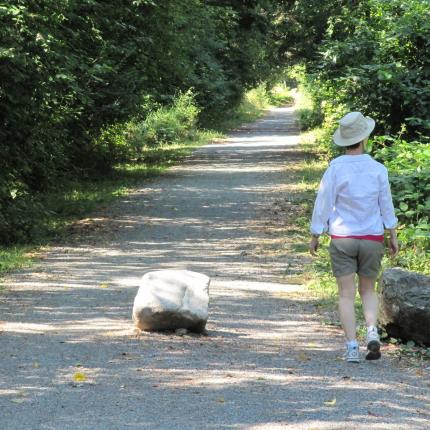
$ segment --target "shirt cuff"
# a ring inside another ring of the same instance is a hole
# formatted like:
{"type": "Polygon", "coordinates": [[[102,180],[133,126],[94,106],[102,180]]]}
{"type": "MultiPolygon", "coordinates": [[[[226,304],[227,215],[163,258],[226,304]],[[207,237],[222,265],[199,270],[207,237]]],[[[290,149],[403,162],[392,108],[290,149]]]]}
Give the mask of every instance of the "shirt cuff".
{"type": "Polygon", "coordinates": [[[319,236],[323,234],[324,232],[324,228],[317,228],[312,226],[310,229],[311,234],[317,236],[319,236]]]}
{"type": "Polygon", "coordinates": [[[393,219],[388,220],[390,221],[385,221],[383,222],[385,230],[386,229],[392,229],[396,228],[398,223],[398,219],[396,217],[393,219]]]}
{"type": "Polygon", "coordinates": [[[395,229],[397,226],[397,222],[390,224],[385,224],[384,222],[384,227],[386,230],[395,229]]]}

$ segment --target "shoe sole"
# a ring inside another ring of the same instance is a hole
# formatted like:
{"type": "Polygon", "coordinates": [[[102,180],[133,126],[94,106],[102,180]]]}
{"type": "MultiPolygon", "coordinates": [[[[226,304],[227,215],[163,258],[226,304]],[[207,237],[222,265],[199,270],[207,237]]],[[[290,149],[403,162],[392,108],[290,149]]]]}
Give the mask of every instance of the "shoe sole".
{"type": "Polygon", "coordinates": [[[380,345],[379,341],[374,340],[370,341],[367,345],[368,352],[366,356],[366,360],[376,360],[381,358],[380,345]]]}

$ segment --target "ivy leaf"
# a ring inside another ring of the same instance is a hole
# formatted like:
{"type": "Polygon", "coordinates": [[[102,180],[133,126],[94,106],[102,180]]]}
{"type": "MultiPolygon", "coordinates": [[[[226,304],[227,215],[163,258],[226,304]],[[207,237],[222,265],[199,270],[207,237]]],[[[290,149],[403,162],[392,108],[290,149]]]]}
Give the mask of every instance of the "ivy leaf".
{"type": "Polygon", "coordinates": [[[408,205],[406,203],[402,202],[401,202],[399,206],[402,211],[407,211],[408,207],[408,205]]]}

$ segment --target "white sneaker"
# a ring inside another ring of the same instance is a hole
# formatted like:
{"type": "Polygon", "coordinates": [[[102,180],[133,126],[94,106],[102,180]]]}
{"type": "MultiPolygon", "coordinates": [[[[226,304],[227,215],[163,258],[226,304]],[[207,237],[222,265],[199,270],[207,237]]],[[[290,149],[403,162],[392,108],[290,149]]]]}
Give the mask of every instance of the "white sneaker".
{"type": "Polygon", "coordinates": [[[366,356],[366,360],[376,360],[380,358],[381,357],[380,346],[380,340],[376,327],[369,327],[367,333],[367,349],[368,351],[366,356]]]}
{"type": "Polygon", "coordinates": [[[351,346],[347,345],[347,349],[345,355],[345,359],[347,362],[358,363],[360,362],[359,350],[359,346],[358,345],[354,346],[351,346]]]}

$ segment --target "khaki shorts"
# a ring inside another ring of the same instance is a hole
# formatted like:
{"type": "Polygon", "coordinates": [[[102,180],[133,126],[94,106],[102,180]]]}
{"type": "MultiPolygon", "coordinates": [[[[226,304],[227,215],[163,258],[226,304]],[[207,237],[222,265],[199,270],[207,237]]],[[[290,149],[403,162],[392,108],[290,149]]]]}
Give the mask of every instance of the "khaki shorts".
{"type": "Polygon", "coordinates": [[[362,276],[375,279],[377,278],[381,267],[381,261],[384,254],[384,244],[376,241],[350,238],[344,238],[340,239],[332,239],[329,247],[329,251],[331,259],[332,270],[335,277],[343,276],[355,273],[362,276]]]}

